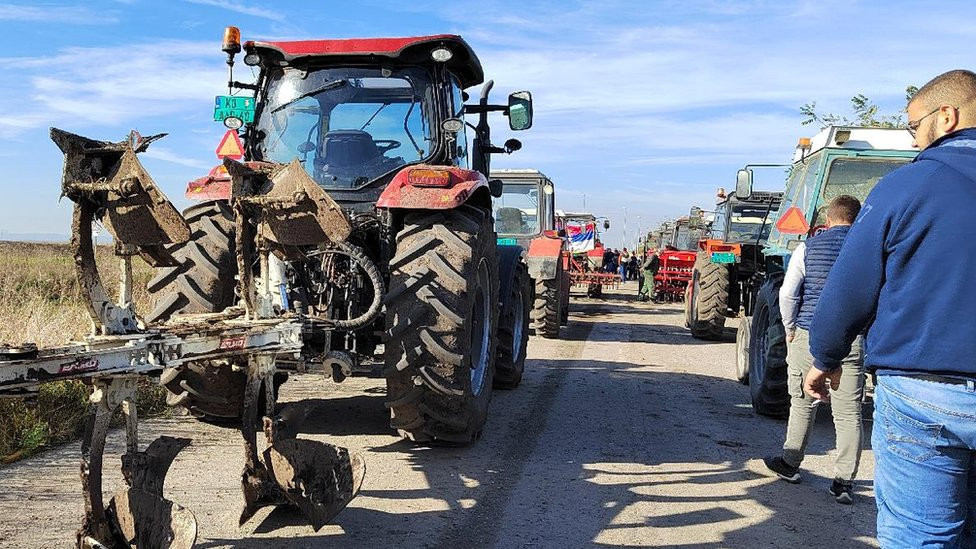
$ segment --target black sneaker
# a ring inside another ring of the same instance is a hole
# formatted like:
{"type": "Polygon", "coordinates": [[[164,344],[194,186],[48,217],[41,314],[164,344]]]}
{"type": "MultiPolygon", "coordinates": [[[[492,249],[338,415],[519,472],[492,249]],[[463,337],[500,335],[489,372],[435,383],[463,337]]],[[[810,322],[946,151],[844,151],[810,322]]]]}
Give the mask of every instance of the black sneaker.
{"type": "Polygon", "coordinates": [[[781,456],[774,457],[765,457],[763,460],[767,468],[776,473],[778,477],[788,482],[795,484],[800,482],[800,477],[797,467],[792,467],[785,462],[781,456]]]}
{"type": "Polygon", "coordinates": [[[853,503],[853,485],[845,483],[835,479],[828,491],[835,499],[839,503],[848,505],[853,503]]]}

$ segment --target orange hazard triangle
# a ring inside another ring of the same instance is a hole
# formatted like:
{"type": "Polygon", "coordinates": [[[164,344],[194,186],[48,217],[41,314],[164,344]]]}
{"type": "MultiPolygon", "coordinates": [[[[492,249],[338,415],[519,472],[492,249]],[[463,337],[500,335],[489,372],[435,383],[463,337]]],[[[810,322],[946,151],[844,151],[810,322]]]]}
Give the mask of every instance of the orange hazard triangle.
{"type": "Polygon", "coordinates": [[[216,156],[219,158],[230,158],[236,160],[240,160],[243,156],[243,148],[242,143],[238,135],[236,130],[227,130],[216,150],[216,156]]]}
{"type": "Polygon", "coordinates": [[[798,208],[794,206],[789,208],[777,222],[776,227],[781,233],[788,234],[804,234],[808,232],[810,227],[802,211],[798,208]]]}

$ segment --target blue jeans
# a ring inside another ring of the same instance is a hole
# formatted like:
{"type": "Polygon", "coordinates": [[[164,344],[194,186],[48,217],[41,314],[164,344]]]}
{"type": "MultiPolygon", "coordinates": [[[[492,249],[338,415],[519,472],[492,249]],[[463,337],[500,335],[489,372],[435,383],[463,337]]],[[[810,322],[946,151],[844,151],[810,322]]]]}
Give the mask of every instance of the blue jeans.
{"type": "Polygon", "coordinates": [[[623,282],[627,281],[626,272],[626,266],[622,263],[619,267],[619,275],[621,279],[622,283],[623,282]]]}
{"type": "Polygon", "coordinates": [[[883,548],[957,547],[976,548],[976,415],[976,383],[956,385],[921,380],[909,377],[885,375],[879,376],[876,391],[872,444],[876,461],[875,482],[878,540],[883,548]]]}

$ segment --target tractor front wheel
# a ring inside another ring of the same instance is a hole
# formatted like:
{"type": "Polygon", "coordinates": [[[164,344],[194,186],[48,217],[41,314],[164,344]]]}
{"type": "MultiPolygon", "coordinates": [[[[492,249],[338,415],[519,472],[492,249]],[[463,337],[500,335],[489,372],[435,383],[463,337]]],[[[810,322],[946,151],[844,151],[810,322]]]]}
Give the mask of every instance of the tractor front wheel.
{"type": "Polygon", "coordinates": [[[411,213],[405,217],[403,229],[396,235],[397,250],[390,264],[390,283],[386,299],[386,343],[385,374],[392,427],[409,440],[467,444],[479,438],[486,419],[492,390],[497,336],[499,289],[496,238],[490,214],[480,208],[463,206],[455,210],[411,213]]]}
{"type": "Polygon", "coordinates": [[[786,335],[779,308],[779,291],[782,281],[782,275],[773,275],[763,284],[758,293],[752,319],[749,350],[750,358],[748,375],[753,408],[759,414],[772,417],[783,418],[789,414],[790,399],[787,388],[786,335]]]}
{"type": "Polygon", "coordinates": [[[515,266],[509,290],[510,295],[504,301],[499,323],[499,337],[494,382],[494,387],[501,389],[514,389],[520,384],[524,370],[528,338],[529,314],[532,304],[532,293],[531,278],[524,263],[519,261],[515,266]]]}
{"type": "Polygon", "coordinates": [[[721,340],[724,334],[725,320],[725,313],[728,307],[729,283],[729,268],[723,264],[713,263],[705,252],[698,253],[686,301],[687,323],[693,337],[706,340],[721,340]]]}

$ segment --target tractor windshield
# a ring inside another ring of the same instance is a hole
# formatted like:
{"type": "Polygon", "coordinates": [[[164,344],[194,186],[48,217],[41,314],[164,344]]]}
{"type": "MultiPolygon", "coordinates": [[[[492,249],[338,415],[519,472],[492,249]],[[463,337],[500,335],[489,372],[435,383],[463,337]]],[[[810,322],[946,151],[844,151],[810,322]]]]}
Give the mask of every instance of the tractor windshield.
{"type": "Polygon", "coordinates": [[[537,184],[513,184],[505,181],[502,196],[493,201],[496,232],[502,235],[533,235],[539,233],[540,229],[539,214],[539,189],[537,184]]]}
{"type": "Polygon", "coordinates": [[[880,179],[896,169],[909,162],[911,158],[899,157],[875,158],[871,159],[852,157],[841,157],[834,160],[830,163],[827,179],[822,192],[814,226],[826,225],[826,208],[832,199],[841,195],[851,195],[863,202],[880,179]]]}
{"type": "Polygon", "coordinates": [[[434,88],[426,71],[420,68],[383,69],[379,68],[329,68],[308,72],[289,67],[271,75],[265,98],[262,103],[257,128],[263,134],[256,148],[261,160],[286,163],[299,158],[311,177],[326,189],[356,189],[379,177],[405,165],[422,161],[430,156],[435,142],[432,128],[434,88]]]}
{"type": "MultiPolygon", "coordinates": [[[[737,243],[744,243],[760,241],[767,239],[772,225],[768,219],[764,220],[767,216],[768,204],[737,204],[733,206],[732,211],[728,242],[737,243]]],[[[770,216],[777,210],[775,203],[769,212],[770,216]]]]}

